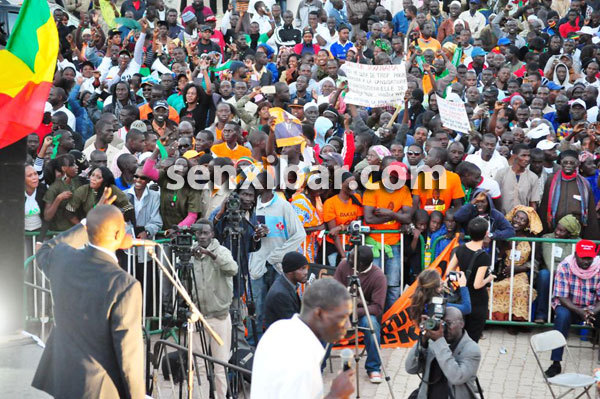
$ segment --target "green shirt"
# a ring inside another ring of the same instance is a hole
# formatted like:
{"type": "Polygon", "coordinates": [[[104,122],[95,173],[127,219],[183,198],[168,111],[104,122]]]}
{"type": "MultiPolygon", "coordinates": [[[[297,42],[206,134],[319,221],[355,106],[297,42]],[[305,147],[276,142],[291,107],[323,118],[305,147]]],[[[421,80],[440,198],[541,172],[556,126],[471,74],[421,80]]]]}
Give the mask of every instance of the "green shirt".
{"type": "Polygon", "coordinates": [[[178,190],[172,190],[167,188],[169,182],[174,183],[167,176],[165,171],[161,171],[159,176],[158,183],[161,189],[160,196],[160,211],[163,222],[163,229],[168,229],[180,223],[187,216],[189,212],[199,213],[201,209],[201,203],[200,192],[186,185],[182,188],[178,190]]]}
{"type": "MultiPolygon", "coordinates": [[[[91,188],[89,184],[86,184],[75,190],[71,199],[65,209],[80,218],[83,218],[92,209],[96,206],[99,198],[96,191],[91,188]]],[[[116,195],[116,199],[113,205],[120,209],[124,213],[133,208],[126,196],[117,186],[112,185],[112,195],[116,195]]]]}
{"type": "MultiPolygon", "coordinates": [[[[77,188],[81,185],[79,179],[75,178],[71,179],[71,183],[67,184],[62,178],[59,178],[50,186],[45,194],[43,199],[47,206],[51,205],[59,194],[66,191],[75,192],[77,188]]],[[[49,229],[53,231],[63,231],[67,230],[73,226],[69,219],[70,215],[66,210],[66,206],[69,201],[62,201],[59,205],[55,214],[49,225],[49,229]]]]}

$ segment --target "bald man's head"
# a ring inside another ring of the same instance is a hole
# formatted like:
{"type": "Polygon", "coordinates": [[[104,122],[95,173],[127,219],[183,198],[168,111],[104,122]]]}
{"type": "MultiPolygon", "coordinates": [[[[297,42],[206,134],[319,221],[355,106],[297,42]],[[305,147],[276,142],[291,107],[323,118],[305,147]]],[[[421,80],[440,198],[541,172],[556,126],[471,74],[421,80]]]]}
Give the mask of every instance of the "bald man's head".
{"type": "Polygon", "coordinates": [[[125,234],[125,224],[123,216],[121,212],[117,207],[110,205],[100,205],[90,211],[87,215],[87,223],[86,223],[89,242],[94,245],[114,251],[120,248],[125,234]]]}
{"type": "Polygon", "coordinates": [[[446,314],[444,318],[446,325],[446,332],[445,334],[446,340],[450,343],[458,342],[462,337],[464,328],[464,320],[462,312],[458,308],[447,306],[446,309],[446,314]]]}

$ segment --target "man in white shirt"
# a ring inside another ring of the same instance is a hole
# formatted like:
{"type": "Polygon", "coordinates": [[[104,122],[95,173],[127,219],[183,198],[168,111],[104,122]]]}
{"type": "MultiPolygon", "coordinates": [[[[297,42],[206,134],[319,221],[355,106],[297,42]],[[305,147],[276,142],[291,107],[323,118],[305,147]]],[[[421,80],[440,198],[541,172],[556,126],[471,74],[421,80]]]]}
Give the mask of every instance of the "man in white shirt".
{"type": "Polygon", "coordinates": [[[64,112],[67,116],[67,125],[75,132],[76,126],[76,120],[74,114],[64,105],[67,100],[67,95],[64,89],[60,87],[53,86],[50,91],[48,98],[49,107],[46,103],[46,111],[49,111],[51,115],[53,115],[58,112],[64,112]]]}
{"type": "Polygon", "coordinates": [[[251,391],[251,399],[278,398],[311,399],[338,399],[350,397],[354,390],[352,382],[355,371],[351,369],[342,373],[335,378],[328,394],[324,395],[320,365],[325,353],[322,341],[332,343],[340,339],[351,326],[349,320],[352,310],[350,295],[344,286],[333,279],[318,280],[307,288],[302,298],[301,312],[290,319],[279,320],[270,326],[258,344],[253,363],[251,391]]]}
{"type": "Polygon", "coordinates": [[[468,155],[465,159],[465,161],[470,162],[476,165],[481,169],[482,175],[487,178],[493,179],[498,170],[508,167],[508,161],[496,151],[497,136],[489,133],[484,135],[480,147],[482,148],[474,154],[468,155]]]}
{"type": "Polygon", "coordinates": [[[484,15],[478,11],[481,5],[481,0],[469,0],[469,10],[463,12],[459,15],[459,19],[467,22],[469,26],[471,32],[474,39],[478,39],[480,35],[482,30],[487,23],[484,15]]]}
{"type": "Polygon", "coordinates": [[[255,9],[256,11],[252,17],[251,22],[256,22],[259,26],[259,34],[267,34],[270,36],[273,32],[275,28],[275,24],[270,12],[263,1],[258,1],[255,5],[255,9]]]}

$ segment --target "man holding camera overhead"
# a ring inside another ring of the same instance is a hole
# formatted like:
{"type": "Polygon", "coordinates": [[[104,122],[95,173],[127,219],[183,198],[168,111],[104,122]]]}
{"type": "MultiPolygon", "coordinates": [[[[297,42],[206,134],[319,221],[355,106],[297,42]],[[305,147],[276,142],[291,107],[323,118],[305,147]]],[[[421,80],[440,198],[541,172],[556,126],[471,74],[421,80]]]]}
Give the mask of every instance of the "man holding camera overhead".
{"type": "MultiPolygon", "coordinates": [[[[437,323],[428,323],[435,324],[436,328],[428,329],[422,328],[420,340],[410,351],[405,362],[406,371],[410,374],[422,374],[422,381],[420,387],[409,397],[418,399],[435,398],[447,398],[451,397],[456,399],[475,398],[477,390],[475,385],[476,375],[481,358],[481,352],[479,347],[464,330],[464,320],[460,309],[444,306],[445,314],[437,323]]],[[[429,316],[422,316],[424,322],[429,316]]]]}

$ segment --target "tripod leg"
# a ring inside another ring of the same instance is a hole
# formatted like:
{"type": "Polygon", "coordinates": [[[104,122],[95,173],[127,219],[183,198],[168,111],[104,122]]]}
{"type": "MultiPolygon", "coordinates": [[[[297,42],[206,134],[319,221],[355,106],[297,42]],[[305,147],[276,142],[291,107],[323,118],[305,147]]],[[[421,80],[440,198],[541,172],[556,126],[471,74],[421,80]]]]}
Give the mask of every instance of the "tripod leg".
{"type": "Polygon", "coordinates": [[[357,288],[365,313],[371,334],[373,340],[374,339],[376,344],[375,346],[378,354],[381,361],[381,369],[392,399],[396,399],[395,398],[391,384],[390,378],[386,370],[381,353],[379,338],[374,333],[374,329],[368,308],[364,293],[360,284],[357,288]]]}

